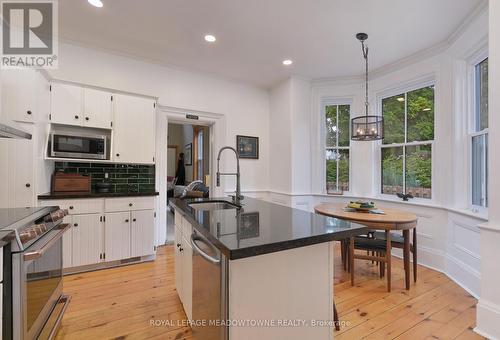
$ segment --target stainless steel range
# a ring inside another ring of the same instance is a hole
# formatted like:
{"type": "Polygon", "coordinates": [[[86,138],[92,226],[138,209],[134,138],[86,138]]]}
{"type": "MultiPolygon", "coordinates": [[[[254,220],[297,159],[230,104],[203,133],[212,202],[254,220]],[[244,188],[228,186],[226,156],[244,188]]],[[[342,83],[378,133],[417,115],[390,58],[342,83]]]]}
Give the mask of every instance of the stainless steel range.
{"type": "Polygon", "coordinates": [[[0,230],[4,232],[11,230],[14,237],[9,246],[4,247],[4,274],[3,339],[26,340],[37,339],[50,339],[54,337],[70,298],[62,294],[62,235],[70,228],[69,224],[62,223],[63,219],[67,212],[54,207],[0,209],[0,230]]]}

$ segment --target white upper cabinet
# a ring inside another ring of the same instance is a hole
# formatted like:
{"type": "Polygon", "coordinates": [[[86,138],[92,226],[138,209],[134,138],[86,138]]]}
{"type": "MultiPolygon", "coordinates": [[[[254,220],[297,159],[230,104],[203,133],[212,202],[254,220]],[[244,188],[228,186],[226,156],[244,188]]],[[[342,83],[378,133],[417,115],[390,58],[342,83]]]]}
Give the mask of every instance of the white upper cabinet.
{"type": "Polygon", "coordinates": [[[2,88],[2,111],[4,116],[8,119],[20,122],[34,122],[37,120],[43,120],[47,119],[47,110],[41,113],[42,107],[40,102],[42,97],[48,95],[48,83],[41,73],[32,69],[20,70],[3,70],[1,86],[2,88]]]}
{"type": "Polygon", "coordinates": [[[111,129],[112,115],[112,96],[109,92],[67,84],[53,83],[51,89],[51,119],[52,123],[91,127],[96,128],[111,129]]]}
{"type": "Polygon", "coordinates": [[[54,123],[69,125],[83,125],[83,109],[82,100],[83,90],[81,87],[67,84],[53,83],[51,86],[51,121],[54,123]]]}
{"type": "Polygon", "coordinates": [[[150,164],[154,164],[155,146],[155,130],[154,126],[155,118],[155,101],[151,99],[119,94],[115,96],[114,105],[113,144],[113,161],[120,163],[129,163],[150,164]]]}
{"type": "Polygon", "coordinates": [[[111,129],[112,115],[112,97],[111,93],[103,91],[88,88],[84,88],[84,114],[83,125],[88,127],[103,128],[111,129]]]}

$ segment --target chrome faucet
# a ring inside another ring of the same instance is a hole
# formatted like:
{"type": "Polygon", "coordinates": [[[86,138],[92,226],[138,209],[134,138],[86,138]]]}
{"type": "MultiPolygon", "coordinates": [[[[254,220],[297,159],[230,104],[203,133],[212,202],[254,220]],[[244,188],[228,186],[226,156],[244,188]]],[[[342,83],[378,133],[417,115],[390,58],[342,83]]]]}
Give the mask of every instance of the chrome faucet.
{"type": "Polygon", "coordinates": [[[228,146],[222,147],[219,151],[217,159],[217,163],[216,186],[220,188],[220,176],[236,176],[237,181],[236,188],[236,193],[234,197],[233,195],[233,202],[234,200],[236,204],[237,203],[244,198],[241,194],[240,179],[240,174],[239,155],[237,151],[237,150],[232,147],[228,146]],[[236,155],[237,167],[237,172],[235,173],[221,173],[220,170],[220,158],[222,151],[226,150],[227,149],[232,150],[235,154],[236,155]]]}

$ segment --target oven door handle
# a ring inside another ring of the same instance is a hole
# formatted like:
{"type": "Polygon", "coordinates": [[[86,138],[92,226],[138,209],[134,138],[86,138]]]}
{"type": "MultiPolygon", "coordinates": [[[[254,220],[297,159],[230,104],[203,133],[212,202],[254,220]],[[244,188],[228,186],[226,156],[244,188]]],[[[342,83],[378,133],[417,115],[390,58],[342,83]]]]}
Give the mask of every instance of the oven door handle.
{"type": "Polygon", "coordinates": [[[65,223],[60,225],[55,229],[58,229],[57,233],[41,247],[35,250],[24,253],[23,257],[24,261],[28,261],[40,258],[55,242],[59,240],[62,236],[71,226],[70,224],[65,223]]]}

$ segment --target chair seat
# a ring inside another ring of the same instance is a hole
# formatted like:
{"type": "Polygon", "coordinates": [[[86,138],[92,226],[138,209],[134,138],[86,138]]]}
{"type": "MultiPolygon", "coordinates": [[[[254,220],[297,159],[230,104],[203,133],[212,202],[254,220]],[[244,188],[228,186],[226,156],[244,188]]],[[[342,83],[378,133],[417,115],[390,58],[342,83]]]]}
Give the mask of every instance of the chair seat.
{"type": "Polygon", "coordinates": [[[384,240],[373,238],[360,237],[356,237],[354,240],[354,246],[356,249],[367,250],[381,250],[385,251],[386,249],[386,241],[384,240]]]}
{"type": "MultiPolygon", "coordinates": [[[[404,244],[404,239],[402,235],[394,233],[391,233],[391,242],[395,243],[399,243],[404,244]]],[[[386,239],[385,232],[382,232],[378,231],[373,233],[373,237],[376,239],[383,240],[385,241],[386,239]]]]}

